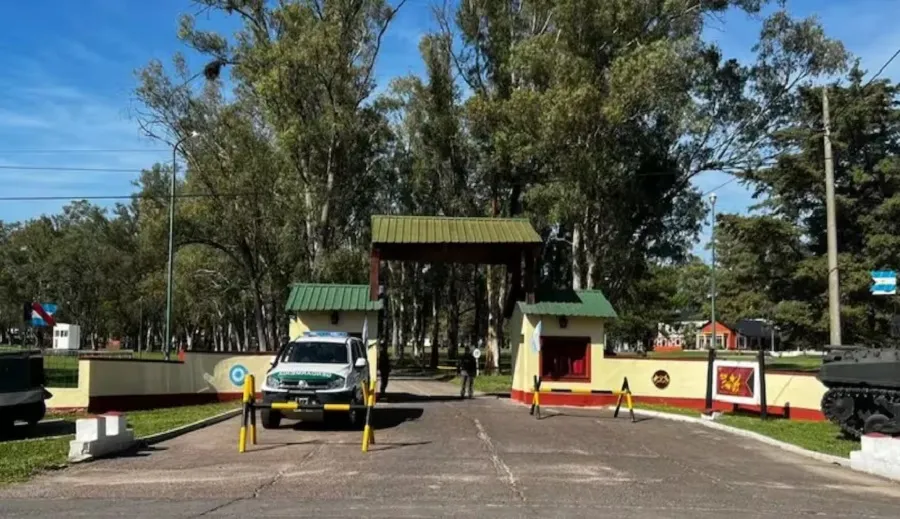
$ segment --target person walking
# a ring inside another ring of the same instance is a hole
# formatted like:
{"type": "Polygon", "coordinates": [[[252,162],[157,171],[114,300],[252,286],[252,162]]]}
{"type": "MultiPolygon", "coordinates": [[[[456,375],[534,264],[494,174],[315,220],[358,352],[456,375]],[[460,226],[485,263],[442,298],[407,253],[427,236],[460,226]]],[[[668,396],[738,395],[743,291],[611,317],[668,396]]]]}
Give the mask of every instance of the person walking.
{"type": "Polygon", "coordinates": [[[460,394],[460,398],[464,398],[467,392],[469,398],[473,398],[473,388],[477,370],[477,362],[470,350],[469,346],[465,346],[463,355],[458,359],[457,370],[457,375],[462,377],[462,381],[460,394]]]}
{"type": "Polygon", "coordinates": [[[390,359],[386,345],[382,345],[378,354],[377,363],[377,368],[379,376],[380,384],[379,399],[383,399],[385,395],[391,369],[390,359]]]}

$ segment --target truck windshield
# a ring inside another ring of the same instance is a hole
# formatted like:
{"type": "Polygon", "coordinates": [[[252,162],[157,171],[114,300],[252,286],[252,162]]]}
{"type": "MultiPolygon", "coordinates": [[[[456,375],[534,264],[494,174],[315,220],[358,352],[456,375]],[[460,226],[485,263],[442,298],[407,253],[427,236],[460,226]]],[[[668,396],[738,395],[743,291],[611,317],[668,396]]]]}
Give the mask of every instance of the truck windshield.
{"type": "Polygon", "coordinates": [[[339,364],[348,364],[348,350],[346,344],[342,343],[328,342],[295,342],[287,345],[279,358],[279,362],[298,363],[339,364]]]}

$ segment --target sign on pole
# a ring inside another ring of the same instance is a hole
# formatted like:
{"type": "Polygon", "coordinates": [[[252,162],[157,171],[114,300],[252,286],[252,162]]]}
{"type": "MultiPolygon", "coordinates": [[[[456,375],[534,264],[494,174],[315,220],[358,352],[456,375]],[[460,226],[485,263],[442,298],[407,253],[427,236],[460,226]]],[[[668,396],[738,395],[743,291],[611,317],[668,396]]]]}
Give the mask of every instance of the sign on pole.
{"type": "Polygon", "coordinates": [[[473,350],[472,354],[473,356],[476,360],[480,358],[481,356],[481,350],[476,348],[476,349],[473,350]]]}
{"type": "Polygon", "coordinates": [[[759,365],[757,362],[717,360],[713,363],[714,371],[713,397],[715,400],[737,404],[756,405],[760,404],[760,378],[758,374],[759,365]]]}
{"type": "Polygon", "coordinates": [[[893,271],[871,271],[871,276],[873,283],[870,290],[873,295],[895,295],[897,282],[896,277],[896,273],[893,271]]]}
{"type": "Polygon", "coordinates": [[[53,327],[56,323],[54,317],[53,317],[57,310],[57,305],[50,303],[39,303],[33,302],[32,306],[31,325],[37,327],[41,327],[48,326],[53,327]]]}

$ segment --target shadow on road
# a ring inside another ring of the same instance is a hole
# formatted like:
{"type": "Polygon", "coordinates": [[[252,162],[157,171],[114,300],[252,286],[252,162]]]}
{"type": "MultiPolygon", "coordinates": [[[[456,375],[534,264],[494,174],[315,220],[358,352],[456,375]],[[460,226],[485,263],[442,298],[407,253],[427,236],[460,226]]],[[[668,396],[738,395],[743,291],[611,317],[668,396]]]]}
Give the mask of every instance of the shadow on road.
{"type": "MultiPolygon", "coordinates": [[[[379,430],[394,428],[406,422],[417,420],[423,416],[425,410],[420,407],[375,407],[372,412],[371,421],[372,429],[379,430]]],[[[343,420],[327,420],[323,421],[298,421],[288,427],[298,431],[361,431],[361,426],[354,426],[343,420]]]]}
{"type": "MultiPolygon", "coordinates": [[[[347,441],[327,441],[316,439],[313,440],[290,442],[284,442],[262,443],[248,447],[255,451],[266,451],[293,446],[308,445],[327,445],[332,446],[341,445],[345,445],[352,448],[359,448],[361,442],[347,441]]],[[[370,446],[369,452],[384,451],[416,446],[427,445],[433,443],[429,441],[411,442],[379,443],[376,437],[376,442],[370,446]]]]}
{"type": "MultiPolygon", "coordinates": [[[[566,413],[562,412],[542,413],[540,420],[546,420],[559,417],[608,421],[626,421],[631,422],[630,417],[625,410],[624,415],[621,411],[618,418],[613,417],[612,413],[604,414],[586,415],[566,413]]],[[[653,420],[654,418],[650,416],[635,414],[635,423],[653,420]]]]}
{"type": "Polygon", "coordinates": [[[393,404],[428,402],[437,402],[460,401],[464,399],[456,395],[425,395],[406,393],[388,392],[383,396],[378,398],[378,403],[393,404]]]}
{"type": "Polygon", "coordinates": [[[36,439],[75,434],[75,422],[58,419],[53,419],[41,422],[32,427],[25,424],[18,425],[8,430],[4,433],[0,431],[0,442],[28,439],[36,439]]]}

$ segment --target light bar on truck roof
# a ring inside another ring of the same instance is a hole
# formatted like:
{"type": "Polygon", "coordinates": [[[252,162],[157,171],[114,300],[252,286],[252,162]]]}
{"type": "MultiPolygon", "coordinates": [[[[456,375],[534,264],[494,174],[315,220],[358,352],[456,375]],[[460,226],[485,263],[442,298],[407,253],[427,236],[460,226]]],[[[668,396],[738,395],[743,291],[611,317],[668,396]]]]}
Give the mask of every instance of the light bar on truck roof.
{"type": "Polygon", "coordinates": [[[328,331],[308,331],[303,333],[305,337],[348,337],[348,333],[344,332],[328,331]]]}

